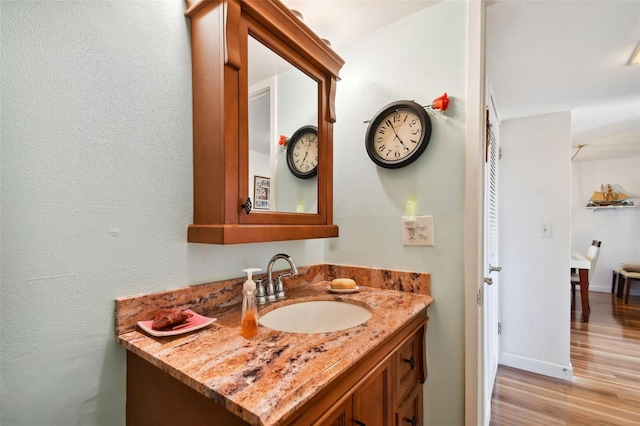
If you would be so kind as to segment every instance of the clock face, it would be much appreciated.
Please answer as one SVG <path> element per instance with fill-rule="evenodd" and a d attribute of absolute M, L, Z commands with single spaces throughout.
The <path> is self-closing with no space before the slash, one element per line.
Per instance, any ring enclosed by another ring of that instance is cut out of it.
<path fill-rule="evenodd" d="M 319 148 L 318 147 L 318 141 L 317 128 L 314 126 L 305 126 L 294 133 L 287 148 L 287 161 L 290 171 L 297 177 L 305 179 L 310 178 L 317 175 L 318 157 Z"/>
<path fill-rule="evenodd" d="M 366 148 L 371 159 L 377 164 L 386 168 L 397 168 L 405 166 L 416 160 L 422 153 L 428 144 L 431 132 L 431 125 L 429 117 L 424 108 L 410 101 L 399 101 L 388 105 L 379 112 L 369 126 L 366 138 Z"/>

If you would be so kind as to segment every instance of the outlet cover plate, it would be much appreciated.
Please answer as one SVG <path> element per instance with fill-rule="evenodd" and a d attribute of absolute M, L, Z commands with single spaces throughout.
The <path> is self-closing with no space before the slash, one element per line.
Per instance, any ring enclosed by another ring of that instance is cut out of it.
<path fill-rule="evenodd" d="M 402 216 L 402 241 L 403 245 L 412 246 L 434 246 L 433 229 L 433 216 L 414 216 L 412 217 Z"/>

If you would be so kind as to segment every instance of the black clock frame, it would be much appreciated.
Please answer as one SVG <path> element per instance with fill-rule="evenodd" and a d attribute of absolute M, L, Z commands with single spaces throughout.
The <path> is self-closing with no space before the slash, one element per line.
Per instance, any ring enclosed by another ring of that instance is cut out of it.
<path fill-rule="evenodd" d="M 287 146 L 287 164 L 290 171 L 293 175 L 301 179 L 308 179 L 316 176 L 318 171 L 318 165 L 308 172 L 302 172 L 297 169 L 294 164 L 293 157 L 293 151 L 296 145 L 303 135 L 310 133 L 314 133 L 317 138 L 318 132 L 317 126 L 307 125 L 298 129 L 291 137 Z"/>
<path fill-rule="evenodd" d="M 425 150 L 429 143 L 432 130 L 431 121 L 429 115 L 425 109 L 414 101 L 400 100 L 391 103 L 385 106 L 375 114 L 374 118 L 370 122 L 366 132 L 365 143 L 367 153 L 371 160 L 380 167 L 392 169 L 404 167 L 412 163 L 420 157 Z M 401 160 L 395 161 L 385 159 L 379 156 L 374 144 L 376 136 L 379 126 L 382 122 L 390 113 L 400 109 L 411 110 L 420 120 L 422 124 L 422 131 L 419 139 L 417 148 L 407 157 Z"/>

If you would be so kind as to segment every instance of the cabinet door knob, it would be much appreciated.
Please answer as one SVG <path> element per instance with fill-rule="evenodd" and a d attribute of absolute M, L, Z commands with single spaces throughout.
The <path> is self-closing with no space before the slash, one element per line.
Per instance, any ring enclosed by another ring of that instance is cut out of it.
<path fill-rule="evenodd" d="M 409 418 L 405 417 L 404 420 L 406 422 L 412 425 L 413 426 L 417 426 L 418 422 L 418 421 L 415 415 L 411 417 L 413 418 Z"/>
<path fill-rule="evenodd" d="M 413 355 L 410 355 L 412 356 L 408 359 L 404 358 L 403 361 L 409 363 L 410 367 L 412 370 L 415 369 L 415 360 Z"/>
<path fill-rule="evenodd" d="M 358 425 L 359 426 L 366 426 L 366 424 L 365 423 L 358 420 L 355 420 L 354 418 L 354 423 Z"/>
<path fill-rule="evenodd" d="M 245 211 L 247 215 L 251 213 L 250 212 L 252 208 L 252 203 L 250 198 L 247 198 L 246 202 L 240 206 L 245 210 Z"/>

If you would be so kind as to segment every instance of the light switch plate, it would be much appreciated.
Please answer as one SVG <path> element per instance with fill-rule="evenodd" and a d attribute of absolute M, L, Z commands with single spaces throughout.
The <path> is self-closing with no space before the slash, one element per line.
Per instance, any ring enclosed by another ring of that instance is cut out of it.
<path fill-rule="evenodd" d="M 540 223 L 539 226 L 539 237 L 544 238 L 551 238 L 552 236 L 552 228 L 551 223 Z"/>
<path fill-rule="evenodd" d="M 402 241 L 403 245 L 414 246 L 434 246 L 433 229 L 433 216 L 416 216 L 412 217 L 402 216 Z"/>

